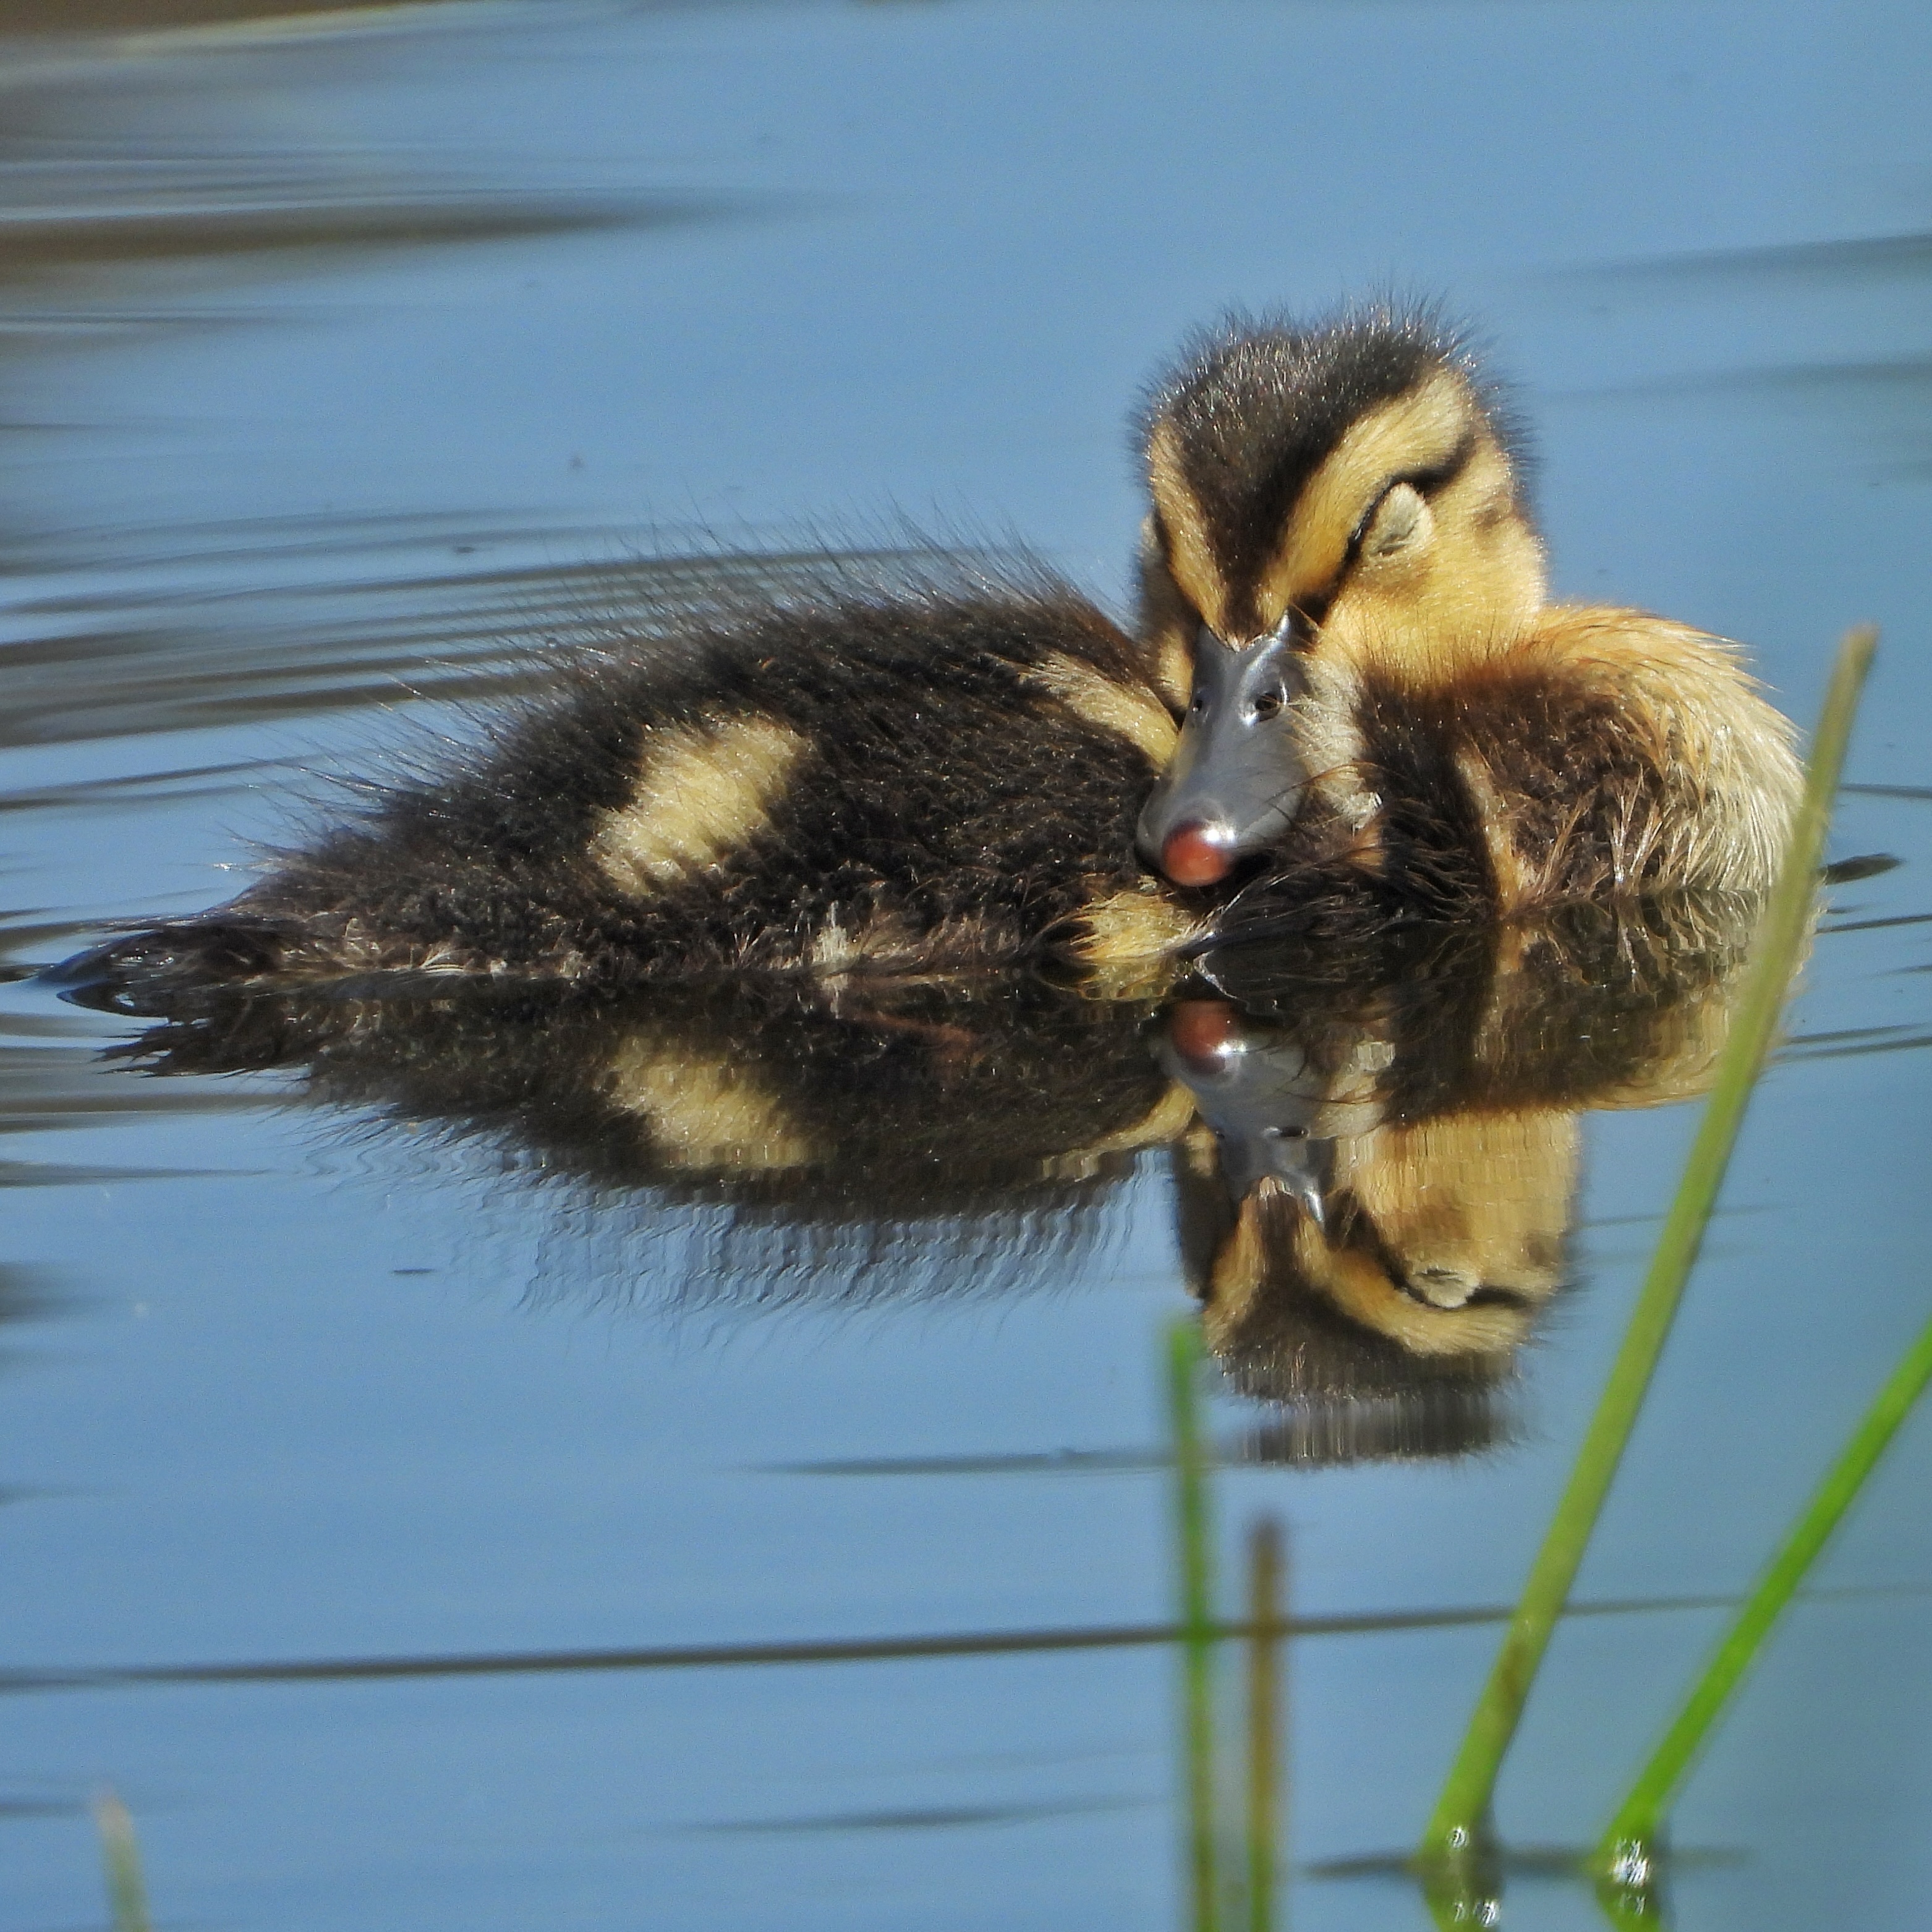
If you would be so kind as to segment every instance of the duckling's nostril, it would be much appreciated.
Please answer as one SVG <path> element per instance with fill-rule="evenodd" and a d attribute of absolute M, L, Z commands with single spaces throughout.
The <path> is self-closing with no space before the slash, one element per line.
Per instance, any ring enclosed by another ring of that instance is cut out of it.
<path fill-rule="evenodd" d="M 1174 883 L 1185 886 L 1208 886 L 1221 881 L 1232 869 L 1234 861 L 1229 829 L 1220 824 L 1196 822 L 1182 825 L 1170 834 L 1160 850 L 1161 871 Z"/>

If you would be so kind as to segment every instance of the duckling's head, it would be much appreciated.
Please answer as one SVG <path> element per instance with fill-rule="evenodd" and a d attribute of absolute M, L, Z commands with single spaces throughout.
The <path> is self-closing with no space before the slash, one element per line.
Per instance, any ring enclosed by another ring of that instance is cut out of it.
<path fill-rule="evenodd" d="M 1459 337 L 1431 314 L 1375 308 L 1318 327 L 1232 322 L 1202 342 L 1156 388 L 1145 421 L 1145 464 L 1151 501 L 1143 553 L 1145 621 L 1169 701 L 1188 714 L 1174 760 L 1141 820 L 1142 855 L 1180 885 L 1211 885 L 1271 844 L 1294 819 L 1306 777 L 1292 716 L 1316 662 L 1370 664 L 1395 682 L 1438 686 L 1504 640 L 1545 598 L 1543 552 L 1524 498 L 1523 459 L 1513 425 Z"/>
<path fill-rule="evenodd" d="M 1340 1137 L 1324 1151 L 1318 1196 L 1270 1174 L 1235 1198 L 1223 1147 L 1210 1148 L 1198 1129 L 1178 1149 L 1175 1174 L 1183 1256 L 1210 1347 L 1244 1392 L 1282 1401 L 1340 1396 L 1404 1396 L 1448 1383 L 1499 1382 L 1562 1286 L 1580 1136 L 1574 1114 L 1544 1110 L 1520 1114 L 1454 1113 Z"/>

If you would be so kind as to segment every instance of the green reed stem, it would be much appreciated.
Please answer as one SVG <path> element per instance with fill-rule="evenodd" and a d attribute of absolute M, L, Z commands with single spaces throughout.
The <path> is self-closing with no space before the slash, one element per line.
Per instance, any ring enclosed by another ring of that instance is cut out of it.
<path fill-rule="evenodd" d="M 1196 1324 L 1188 1320 L 1174 1324 L 1168 1338 L 1167 1380 L 1176 1481 L 1176 1526 L 1180 1590 L 1187 1814 L 1186 1855 L 1195 1932 L 1215 1932 L 1218 1918 L 1214 1793 L 1214 1648 L 1217 1634 L 1214 1613 L 1211 1529 L 1199 1411 L 1201 1348 Z"/>
<path fill-rule="evenodd" d="M 112 1790 L 102 1790 L 93 1800 L 92 1811 L 102 1849 L 114 1932 L 152 1932 L 138 1847 L 131 1819 L 124 1804 Z"/>
<path fill-rule="evenodd" d="M 1282 1728 L 1281 1652 L 1283 1618 L 1283 1538 L 1279 1522 L 1265 1517 L 1254 1525 L 1250 1539 L 1249 1618 L 1251 1628 L 1248 1657 L 1246 1820 L 1246 1918 L 1249 1932 L 1275 1932 L 1278 1843 L 1282 1841 L 1280 1744 Z"/>
<path fill-rule="evenodd" d="M 1609 1825 L 1596 1851 L 1594 1867 L 1618 1878 L 1650 1862 L 1648 1851 L 1680 1781 L 1773 1625 L 1932 1377 L 1932 1322 L 1928 1323 L 1894 1370 L 1773 1558 Z"/>
<path fill-rule="evenodd" d="M 1417 1852 L 1424 1869 L 1460 1860 L 1485 1832 L 1496 1777 L 1640 1410 L 1717 1197 L 1750 1094 L 1779 1023 L 1787 987 L 1809 932 L 1820 856 L 1850 730 L 1877 638 L 1875 628 L 1861 627 L 1842 640 L 1808 765 L 1804 790 L 1780 872 L 1757 934 L 1755 952 L 1699 1129 L 1619 1352 L 1488 1679 Z"/>

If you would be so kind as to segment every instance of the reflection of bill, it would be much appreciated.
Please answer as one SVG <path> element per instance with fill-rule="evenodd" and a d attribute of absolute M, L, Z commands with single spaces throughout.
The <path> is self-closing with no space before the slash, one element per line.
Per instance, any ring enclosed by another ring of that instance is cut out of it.
<path fill-rule="evenodd" d="M 1238 1390 L 1280 1408 L 1277 1449 L 1298 1456 L 1451 1450 L 1491 1438 L 1512 1354 L 1562 1281 L 1582 1109 L 1645 1104 L 1694 1091 L 1718 1043 L 1750 909 L 1678 903 L 1612 913 L 1585 907 L 1533 926 L 1394 930 L 1353 942 L 1232 949 L 1213 956 L 1166 1007 L 1085 998 L 1028 976 L 725 981 L 616 1000 L 461 990 L 409 998 L 213 997 L 126 1049 L 163 1073 L 299 1066 L 316 1100 L 386 1109 L 413 1133 L 494 1143 L 526 1171 L 592 1190 L 600 1227 L 651 1234 L 680 1208 L 686 1289 L 732 1302 L 961 1293 L 1028 1285 L 1095 1232 L 1095 1211 L 1148 1148 L 1172 1148 L 1180 1253 L 1212 1346 Z"/>

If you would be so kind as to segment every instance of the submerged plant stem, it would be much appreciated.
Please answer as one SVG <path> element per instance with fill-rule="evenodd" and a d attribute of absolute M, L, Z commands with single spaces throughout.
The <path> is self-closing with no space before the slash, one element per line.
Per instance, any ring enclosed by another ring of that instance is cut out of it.
<path fill-rule="evenodd" d="M 140 1857 L 131 1819 L 124 1804 L 112 1790 L 102 1790 L 93 1800 L 92 1811 L 102 1849 L 114 1932 L 152 1932 Z"/>
<path fill-rule="evenodd" d="M 1774 1557 L 1616 1813 L 1598 1848 L 1594 1864 L 1599 1871 L 1616 1876 L 1652 1844 L 1681 1780 L 1776 1620 L 1932 1377 L 1932 1322 L 1928 1322 L 1893 1372 Z"/>
<path fill-rule="evenodd" d="M 1281 1811 L 1282 1670 L 1283 1540 L 1280 1525 L 1270 1517 L 1256 1522 L 1250 1536 L 1249 1612 L 1250 1628 L 1247 1693 L 1246 1919 L 1248 1932 L 1275 1932 L 1275 1903 Z"/>
<path fill-rule="evenodd" d="M 1171 1330 L 1167 1362 L 1169 1407 L 1174 1453 L 1177 1540 L 1180 1589 L 1187 1817 L 1186 1855 L 1195 1932 L 1216 1932 L 1218 1915 L 1214 1797 L 1214 1647 L 1217 1634 L 1212 1603 L 1212 1554 L 1205 1463 L 1199 1423 L 1200 1342 L 1196 1324 L 1182 1321 Z"/>
<path fill-rule="evenodd" d="M 1496 1779 L 1642 1402 L 1714 1207 L 1753 1088 L 1778 1024 L 1787 988 L 1809 930 L 1825 835 L 1851 724 L 1876 641 L 1876 630 L 1862 627 L 1843 640 L 1808 764 L 1805 786 L 1778 879 L 1766 908 L 1749 973 L 1690 1155 L 1617 1357 L 1496 1661 L 1416 1854 L 1424 1870 L 1459 1859 L 1485 1833 Z"/>

